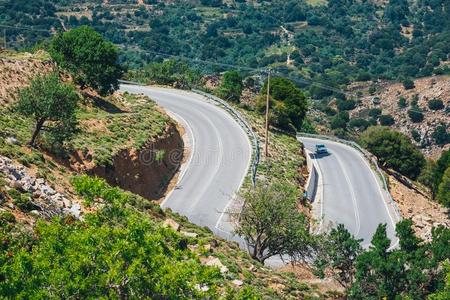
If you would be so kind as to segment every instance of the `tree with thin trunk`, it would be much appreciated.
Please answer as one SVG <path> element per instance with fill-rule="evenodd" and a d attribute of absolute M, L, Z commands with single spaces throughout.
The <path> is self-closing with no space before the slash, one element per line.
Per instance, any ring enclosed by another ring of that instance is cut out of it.
<path fill-rule="evenodd" d="M 293 260 L 307 259 L 311 251 L 310 245 L 312 238 L 308 231 L 307 221 L 304 215 L 299 212 L 297 206 L 297 200 L 295 188 L 281 185 L 277 183 L 264 185 L 260 183 L 253 189 L 247 190 L 240 195 L 244 201 L 242 209 L 239 213 L 232 213 L 232 218 L 236 224 L 234 233 L 245 239 L 250 255 L 255 259 L 263 263 L 266 259 L 277 255 L 286 256 Z"/>
<path fill-rule="evenodd" d="M 41 131 L 46 130 L 52 131 L 58 133 L 58 135 L 67 137 L 76 129 L 76 121 L 75 112 L 78 104 L 79 98 L 73 86 L 61 82 L 57 73 L 51 73 L 47 75 L 39 75 L 31 82 L 30 86 L 24 88 L 19 91 L 19 100 L 16 107 L 18 112 L 28 117 L 33 118 L 35 123 L 31 138 L 29 142 L 29 146 L 35 146 L 38 137 Z"/>
<path fill-rule="evenodd" d="M 334 228 L 328 233 L 323 235 L 320 239 L 319 247 L 317 247 L 318 252 L 314 262 L 314 272 L 322 278 L 329 274 L 340 284 L 345 288 L 349 288 L 353 282 L 356 270 L 355 269 L 355 264 L 357 257 L 364 251 L 361 245 L 362 239 L 357 239 L 345 228 L 343 224 L 339 224 L 336 228 Z"/>

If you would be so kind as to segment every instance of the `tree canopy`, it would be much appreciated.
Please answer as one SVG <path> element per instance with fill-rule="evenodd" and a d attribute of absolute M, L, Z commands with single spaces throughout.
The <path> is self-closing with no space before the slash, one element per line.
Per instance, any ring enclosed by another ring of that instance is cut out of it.
<path fill-rule="evenodd" d="M 240 74 L 236 71 L 229 71 L 224 74 L 220 87 L 217 92 L 219 96 L 225 100 L 231 100 L 229 101 L 239 102 L 242 93 L 243 87 L 243 79 Z"/>
<path fill-rule="evenodd" d="M 75 82 L 83 87 L 90 87 L 96 90 L 102 95 L 109 94 L 118 88 L 118 80 L 122 75 L 124 70 L 118 61 L 118 50 L 112 43 L 106 40 L 92 28 L 87 26 L 82 26 L 60 34 L 59 34 L 52 39 L 49 50 L 51 55 L 58 65 L 69 72 L 74 78 Z"/>
<path fill-rule="evenodd" d="M 241 212 L 231 212 L 236 224 L 234 232 L 246 241 L 251 256 L 258 261 L 263 262 L 270 257 L 280 255 L 286 255 L 295 260 L 305 260 L 311 253 L 311 244 L 312 238 L 309 234 L 307 226 L 307 221 L 304 215 L 297 210 L 297 200 L 293 188 L 276 183 L 265 185 L 260 183 L 253 189 L 244 191 L 241 196 L 245 200 Z"/>
<path fill-rule="evenodd" d="M 391 130 L 387 127 L 370 127 L 361 135 L 361 141 L 364 147 L 376 156 L 383 167 L 387 168 L 391 168 L 410 178 L 415 179 L 419 176 L 421 170 L 425 164 L 425 159 L 423 155 L 411 142 L 408 137 L 398 132 Z"/>
<path fill-rule="evenodd" d="M 69 137 L 75 132 L 77 122 L 75 112 L 78 104 L 79 98 L 73 86 L 61 82 L 57 73 L 52 73 L 48 75 L 39 75 L 31 82 L 30 86 L 24 88 L 19 91 L 19 99 L 16 108 L 19 112 L 26 116 L 33 118 L 35 122 L 35 127 L 29 145 L 34 146 L 37 138 L 42 129 L 44 129 L 60 142 Z"/>
<path fill-rule="evenodd" d="M 289 79 L 281 77 L 276 77 L 271 79 L 270 84 L 270 100 L 269 104 L 270 108 L 270 120 L 272 124 L 286 130 L 300 130 L 307 112 L 308 106 L 306 98 L 300 89 L 296 86 L 294 82 Z M 265 112 L 266 104 L 267 82 L 263 86 L 258 102 L 258 107 L 260 112 Z"/>

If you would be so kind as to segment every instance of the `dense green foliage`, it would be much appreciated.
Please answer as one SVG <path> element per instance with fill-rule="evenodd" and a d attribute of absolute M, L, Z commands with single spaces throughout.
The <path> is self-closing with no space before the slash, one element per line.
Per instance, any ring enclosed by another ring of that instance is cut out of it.
<path fill-rule="evenodd" d="M 423 121 L 424 117 L 423 112 L 419 109 L 421 108 L 416 107 L 412 107 L 412 108 L 408 110 L 408 115 L 412 122 L 417 123 L 419 123 Z"/>
<path fill-rule="evenodd" d="M 438 187 L 436 198 L 439 201 L 445 206 L 449 208 L 450 206 L 450 167 L 448 167 L 444 173 L 442 177 L 441 181 Z"/>
<path fill-rule="evenodd" d="M 77 122 L 75 113 L 78 103 L 79 98 L 73 86 L 61 82 L 57 73 L 50 73 L 52 74 L 42 76 L 38 75 L 35 79 L 31 81 L 31 85 L 20 90 L 19 93 L 19 100 L 16 107 L 17 111 L 24 115 L 33 119 L 35 123 L 35 128 L 29 143 L 30 145 L 34 146 L 36 139 L 41 131 L 44 127 L 50 134 L 54 138 L 54 142 L 62 142 L 69 137 L 75 132 Z"/>
<path fill-rule="evenodd" d="M 425 164 L 425 159 L 423 155 L 411 142 L 408 137 L 398 132 L 390 130 L 388 127 L 370 127 L 362 134 L 361 139 L 363 146 L 377 157 L 382 166 L 386 168 L 391 168 L 410 178 L 415 179 L 419 176 L 421 170 Z"/>
<path fill-rule="evenodd" d="M 227 71 L 223 76 L 221 84 L 217 92 L 218 96 L 226 100 L 237 102 L 239 102 L 242 93 L 243 87 L 243 79 L 240 74 L 236 71 Z"/>
<path fill-rule="evenodd" d="M 442 100 L 440 99 L 431 99 L 428 103 L 428 107 L 433 110 L 439 110 L 444 109 L 445 106 L 444 105 Z"/>
<path fill-rule="evenodd" d="M 447 191 L 444 189 L 448 188 L 448 173 L 444 184 L 444 179 L 446 172 L 450 167 L 450 150 L 446 150 L 441 156 L 436 163 L 435 167 L 434 167 L 432 188 L 433 194 L 436 198 L 436 199 L 444 204 L 448 207 L 450 207 L 450 197 L 448 197 L 448 189 Z M 439 197 L 436 195 L 439 194 Z"/>
<path fill-rule="evenodd" d="M 286 130 L 300 130 L 306 115 L 308 104 L 304 95 L 294 82 L 286 78 L 278 77 L 270 79 L 270 99 L 269 103 L 270 111 L 270 122 L 274 125 Z M 267 81 L 263 87 L 257 103 L 259 112 L 265 112 L 266 107 Z"/>
<path fill-rule="evenodd" d="M 87 26 L 82 26 L 75 29 L 59 34 L 52 39 L 49 51 L 52 57 L 60 66 L 68 71 L 74 78 L 75 82 L 83 88 L 88 86 L 96 90 L 102 95 L 109 94 L 118 88 L 118 79 L 122 76 L 123 72 L 122 66 L 118 65 L 118 51 L 114 45 L 110 42 L 105 40 L 101 35 L 91 28 Z"/>
<path fill-rule="evenodd" d="M 67 1 L 27 1 L 5 0 L 0 13 L 0 20 L 12 26 L 31 26 L 40 29 L 62 28 L 62 22 L 67 29 L 83 25 L 90 25 L 115 44 L 126 45 L 124 58 L 133 65 L 140 65 L 165 58 L 169 55 L 181 55 L 194 59 L 208 60 L 248 67 L 277 67 L 279 72 L 310 79 L 334 87 L 342 86 L 353 80 L 412 78 L 448 72 L 448 67 L 444 67 L 440 62 L 447 60 L 450 52 L 450 3 L 446 0 L 422 0 L 411 3 L 405 0 L 378 1 L 326 0 L 323 5 L 310 5 L 305 0 L 243 1 L 155 1 L 147 1 L 155 7 L 129 7 L 137 1 L 121 0 L 112 2 L 115 6 L 104 5 L 100 2 L 83 0 Z M 43 37 L 48 37 L 50 32 L 8 29 L 8 42 L 14 46 L 20 46 L 18 36 L 25 36 L 25 44 L 32 45 Z M 318 98 L 330 95 L 330 91 L 317 87 L 311 87 L 310 92 Z M 280 25 L 293 33 L 291 47 L 287 47 Z M 289 52 L 294 62 L 289 68 L 283 66 Z M 214 67 L 193 60 L 194 64 L 200 64 L 203 69 L 226 68 L 218 66 Z M 93 15 L 75 14 L 86 7 L 91 11 Z M 57 17 L 57 11 L 72 12 Z M 81 9 L 78 4 L 86 5 Z"/>
<path fill-rule="evenodd" d="M 93 198 L 104 203 L 104 207 L 94 213 L 86 215 L 83 222 L 67 217 L 63 219 L 55 219 L 49 223 L 39 222 L 33 235 L 18 231 L 13 226 L 11 218 L 5 218 L 0 230 L 0 237 L 3 242 L 0 247 L 0 295 L 7 298 L 40 298 L 44 299 L 79 298 L 144 298 L 149 297 L 159 299 L 218 298 L 217 289 L 224 279 L 217 267 L 209 267 L 201 264 L 197 255 L 188 249 L 186 238 L 152 220 L 149 215 L 134 208 L 144 204 L 144 200 L 132 194 L 108 186 L 103 180 L 83 176 L 74 178 L 76 190 L 80 195 Z M 229 299 L 238 299 L 246 295 L 257 300 L 257 297 L 251 290 L 243 289 L 244 293 L 229 295 Z M 209 291 L 200 291 L 200 286 L 208 286 Z M 146 205 L 147 210 L 153 207 Z"/>
<path fill-rule="evenodd" d="M 160 63 L 151 63 L 147 65 L 141 70 L 129 71 L 126 75 L 126 79 L 133 80 L 146 84 L 151 84 L 172 85 L 178 88 L 183 88 L 183 89 L 195 87 L 199 84 L 201 77 L 200 73 L 196 70 L 189 67 L 187 63 L 183 61 L 170 60 L 166 60 Z"/>
<path fill-rule="evenodd" d="M 240 236 L 247 242 L 247 246 L 252 257 L 262 262 L 271 257 L 277 255 L 287 255 L 294 261 L 303 261 L 310 257 L 312 238 L 308 232 L 307 221 L 304 215 L 297 211 L 297 198 L 295 188 L 277 183 L 266 185 L 260 183 L 253 189 L 244 191 L 242 195 L 245 200 L 241 212 L 236 212 L 233 216 L 236 220 L 236 226 L 234 232 Z"/>
<path fill-rule="evenodd" d="M 395 124 L 395 122 L 394 118 L 390 115 L 380 115 L 379 118 L 380 125 L 385 126 L 391 126 Z"/>
<path fill-rule="evenodd" d="M 431 242 L 426 243 L 415 236 L 411 220 L 405 220 L 397 224 L 396 232 L 400 245 L 399 249 L 389 250 L 391 242 L 386 236 L 386 224 L 381 224 L 377 229 L 372 239 L 372 244 L 368 250 L 358 256 L 354 266 L 356 270 L 355 279 L 349 293 L 351 299 L 395 299 L 399 298 L 406 299 L 425 299 L 428 294 L 444 289 L 443 283 L 445 274 L 441 268 L 443 262 L 450 258 L 450 249 L 447 244 L 450 237 L 450 230 L 441 226 L 433 230 Z"/>
<path fill-rule="evenodd" d="M 438 145 L 442 146 L 448 143 L 450 143 L 450 133 L 446 131 L 448 130 L 447 129 L 445 125 L 438 125 L 435 129 L 433 133 L 432 132 L 432 137 L 435 143 Z"/>
<path fill-rule="evenodd" d="M 343 224 L 339 224 L 336 228 L 332 228 L 331 231 L 322 238 L 322 242 L 318 250 L 318 254 L 314 263 L 316 273 L 321 277 L 325 277 L 325 270 L 329 273 L 331 272 L 333 277 L 345 288 L 349 288 L 354 281 L 355 271 L 355 262 L 357 258 L 363 251 L 363 249 L 360 244 L 363 240 L 358 240 L 346 230 Z"/>

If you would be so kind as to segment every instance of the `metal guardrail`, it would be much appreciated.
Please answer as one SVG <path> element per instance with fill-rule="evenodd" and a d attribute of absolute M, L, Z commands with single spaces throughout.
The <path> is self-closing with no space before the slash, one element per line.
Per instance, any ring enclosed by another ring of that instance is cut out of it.
<path fill-rule="evenodd" d="M 251 167 L 251 177 L 253 186 L 257 185 L 256 184 L 256 179 L 257 169 L 259 165 L 260 159 L 260 152 L 259 141 L 256 134 L 253 132 L 252 128 L 241 114 L 229 104 L 225 101 L 215 96 L 197 89 L 191 89 L 191 91 L 201 95 L 208 99 L 213 101 L 224 107 L 246 131 L 252 141 L 253 147 L 253 157 Z"/>
<path fill-rule="evenodd" d="M 393 199 L 390 193 L 386 178 L 384 174 L 379 166 L 378 162 L 374 155 L 369 152 L 356 143 L 354 142 L 342 139 L 336 137 L 321 135 L 305 133 L 297 133 L 297 137 L 308 137 L 322 139 L 329 140 L 337 142 L 348 145 L 354 148 L 363 154 L 366 158 L 375 168 L 381 179 L 383 185 L 383 189 L 385 190 L 389 200 L 389 203 L 393 208 L 399 222 L 402 218 L 399 209 L 396 203 Z"/>

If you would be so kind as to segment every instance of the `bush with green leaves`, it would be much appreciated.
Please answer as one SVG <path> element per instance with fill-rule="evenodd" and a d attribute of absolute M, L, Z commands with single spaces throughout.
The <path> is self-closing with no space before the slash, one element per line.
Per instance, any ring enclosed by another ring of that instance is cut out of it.
<path fill-rule="evenodd" d="M 317 255 L 314 262 L 314 272 L 322 278 L 325 277 L 325 273 L 331 274 L 334 279 L 345 288 L 349 288 L 354 281 L 355 271 L 355 262 L 359 255 L 364 251 L 361 245 L 362 239 L 357 239 L 345 228 L 343 224 L 339 224 L 336 228 L 332 228 L 330 232 L 320 237 L 319 247 L 317 249 Z"/>
<path fill-rule="evenodd" d="M 35 231 L 39 233 L 34 239 L 31 245 L 14 249 L 8 245 L 0 250 L 1 271 L 0 294 L 8 298 L 24 297 L 31 298 L 38 296 L 44 298 L 124 298 L 133 297 L 142 298 L 149 297 L 161 299 L 174 299 L 209 298 L 215 294 L 216 286 L 222 277 L 218 268 L 203 266 L 195 255 L 185 247 L 184 238 L 170 229 L 163 228 L 138 213 L 131 210 L 117 207 L 107 207 L 95 214 L 87 215 L 84 222 L 67 219 L 54 220 L 48 224 L 40 222 Z M 196 285 L 209 287 L 210 291 L 204 292 L 199 290 Z M 7 252 L 13 250 L 12 255 L 6 256 Z"/>
<path fill-rule="evenodd" d="M 405 97 L 401 96 L 398 101 L 398 107 L 401 108 L 406 108 L 408 106 L 408 102 Z"/>
<path fill-rule="evenodd" d="M 223 99 L 228 101 L 239 102 L 242 93 L 243 87 L 243 79 L 240 74 L 236 71 L 227 71 L 223 76 L 221 84 L 217 91 L 217 95 Z"/>
<path fill-rule="evenodd" d="M 415 85 L 413 80 L 409 79 L 404 79 L 402 82 L 405 89 L 407 90 L 415 88 Z"/>
<path fill-rule="evenodd" d="M 394 118 L 390 115 L 389 114 L 387 115 L 380 115 L 379 118 L 380 125 L 385 126 L 391 126 L 395 124 L 395 122 Z"/>
<path fill-rule="evenodd" d="M 201 80 L 201 74 L 196 70 L 192 68 L 184 61 L 180 60 L 169 59 L 162 62 L 156 62 L 146 65 L 141 71 L 131 71 L 127 73 L 126 78 L 132 80 L 136 80 L 145 84 L 151 84 L 172 85 L 178 88 L 187 89 L 198 86 Z"/>
<path fill-rule="evenodd" d="M 428 107 L 432 110 L 441 110 L 445 108 L 443 101 L 440 99 L 430 99 L 432 100 L 428 101 Z"/>
<path fill-rule="evenodd" d="M 401 133 L 391 130 L 387 127 L 375 126 L 367 129 L 361 136 L 361 141 L 363 146 L 377 157 L 380 164 L 385 168 L 391 168 L 408 177 L 415 179 L 419 176 L 422 168 L 425 164 L 425 159 L 423 155 L 411 142 L 408 137 Z"/>
<path fill-rule="evenodd" d="M 438 125 L 432 134 L 432 137 L 436 144 L 442 146 L 446 144 L 450 143 L 450 133 L 446 131 L 448 130 L 447 129 L 445 125 Z"/>
<path fill-rule="evenodd" d="M 357 118 L 355 119 L 351 119 L 348 124 L 349 127 L 354 128 L 358 128 L 358 129 L 363 131 L 369 127 L 370 125 L 369 121 L 366 120 L 361 118 Z"/>
<path fill-rule="evenodd" d="M 417 123 L 419 123 L 423 121 L 424 117 L 424 115 L 422 111 L 417 107 L 414 107 L 408 110 L 408 115 L 412 122 Z"/>
<path fill-rule="evenodd" d="M 407 219 L 396 224 L 396 234 L 399 239 L 399 248 L 390 249 L 391 242 L 386 233 L 386 224 L 380 224 L 372 238 L 371 245 L 368 250 L 357 257 L 355 265 L 355 280 L 349 291 L 349 299 L 426 299 L 429 294 L 445 290 L 443 284 L 445 272 L 441 267 L 444 262 L 450 258 L 450 252 L 447 241 L 450 237 L 450 230 L 442 226 L 433 229 L 431 242 L 426 243 L 416 236 L 413 229 L 411 220 Z"/>
<path fill-rule="evenodd" d="M 411 132 L 411 135 L 414 141 L 416 141 L 418 144 L 421 140 L 421 134 L 415 129 L 414 128 Z"/>
<path fill-rule="evenodd" d="M 444 174 L 449 167 L 450 169 L 450 150 L 447 150 L 442 153 L 441 157 L 437 160 L 436 165 L 434 169 L 434 180 L 432 185 L 432 189 L 433 195 L 435 198 L 440 186 L 443 181 Z"/>
<path fill-rule="evenodd" d="M 368 113 L 370 117 L 376 118 L 380 116 L 382 113 L 382 109 L 378 108 L 373 108 L 371 109 L 370 109 Z"/>
<path fill-rule="evenodd" d="M 304 215 L 297 210 L 297 200 L 295 187 L 290 186 L 279 183 L 264 184 L 260 182 L 255 188 L 243 192 L 241 196 L 245 200 L 241 211 L 231 212 L 231 216 L 235 220 L 236 224 L 234 232 L 240 236 L 246 241 L 251 257 L 263 263 L 265 260 L 273 256 L 280 255 L 288 256 L 294 261 L 303 261 L 310 257 L 312 249 L 311 244 L 313 240 L 308 231 L 307 221 Z"/>
<path fill-rule="evenodd" d="M 44 76 L 39 75 L 31 81 L 30 86 L 19 90 L 19 99 L 16 105 L 16 110 L 25 116 L 32 118 L 35 124 L 32 136 L 29 142 L 31 146 L 35 145 L 37 137 L 42 130 L 46 131 L 54 138 L 54 142 L 59 142 L 61 143 L 71 137 L 76 131 L 77 120 L 75 114 L 78 104 L 79 98 L 73 86 L 61 82 L 57 73 L 52 73 Z"/>
<path fill-rule="evenodd" d="M 35 209 L 35 205 L 32 203 L 31 199 L 31 195 L 28 193 L 23 193 L 15 189 L 10 189 L 8 192 L 9 196 L 13 199 L 13 204 L 17 206 L 20 210 L 24 212 L 28 212 L 34 209 Z"/>
<path fill-rule="evenodd" d="M 442 178 L 439 185 L 438 186 L 437 190 L 436 199 L 445 206 L 445 207 L 450 208 L 450 167 L 448 167 L 442 176 Z"/>
<path fill-rule="evenodd" d="M 15 217 L 11 212 L 7 211 L 0 211 L 0 227 L 3 227 L 7 225 L 12 224 L 16 222 L 16 218 Z"/>
<path fill-rule="evenodd" d="M 342 99 L 338 99 L 336 102 L 337 108 L 341 111 L 349 110 L 353 110 L 356 106 L 356 101 L 351 99 L 349 100 Z"/>
<path fill-rule="evenodd" d="M 49 50 L 52 57 L 58 64 L 61 67 L 69 72 L 73 77 L 75 81 L 81 88 L 90 87 L 96 90 L 102 95 L 106 95 L 111 93 L 118 88 L 118 80 L 122 76 L 124 69 L 119 63 L 119 53 L 116 47 L 110 42 L 106 40 L 97 32 L 92 28 L 88 26 L 82 26 L 57 35 L 52 39 Z"/>
<path fill-rule="evenodd" d="M 344 129 L 344 131 L 347 127 L 347 123 L 349 122 L 349 116 L 348 112 L 344 111 L 342 112 L 340 112 L 335 116 L 331 119 L 331 121 L 330 125 L 332 129 Z"/>
<path fill-rule="evenodd" d="M 300 89 L 296 85 L 294 82 L 289 79 L 281 77 L 276 77 L 271 79 L 270 86 L 270 101 L 269 105 L 270 109 L 270 122 L 274 125 L 282 129 L 294 131 L 295 130 L 300 130 L 308 108 L 308 104 L 306 98 Z M 257 107 L 260 112 L 264 113 L 266 109 L 266 104 L 267 82 L 266 82 L 262 89 L 262 92 L 258 99 Z"/>

